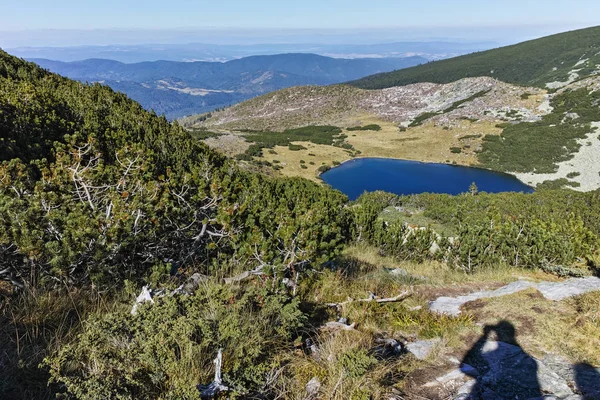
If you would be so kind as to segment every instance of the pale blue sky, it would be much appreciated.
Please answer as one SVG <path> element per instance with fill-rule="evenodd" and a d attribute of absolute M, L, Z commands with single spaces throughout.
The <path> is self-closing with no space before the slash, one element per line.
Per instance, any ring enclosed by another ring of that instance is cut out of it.
<path fill-rule="evenodd" d="M 600 25 L 600 0 L 370 0 L 366 1 L 344 0 L 96 0 L 0 0 L 0 47 L 35 46 L 57 46 L 196 42 L 229 44 L 319 42 L 347 43 L 428 40 L 444 40 L 493 41 L 497 43 L 509 43 L 578 28 Z"/>
<path fill-rule="evenodd" d="M 0 0 L 0 30 L 17 30 L 46 28 L 63 29 L 102 29 L 111 28 L 146 29 L 198 28 L 202 27 L 321 28 L 423 26 L 438 26 L 537 25 L 560 24 L 595 25 L 600 23 L 600 0 L 441 0 L 370 0 L 366 1 L 338 0 L 181 0 Z"/>

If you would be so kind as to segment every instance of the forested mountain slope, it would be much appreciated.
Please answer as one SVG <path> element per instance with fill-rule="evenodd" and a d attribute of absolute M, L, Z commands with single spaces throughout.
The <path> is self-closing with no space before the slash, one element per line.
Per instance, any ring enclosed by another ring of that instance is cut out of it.
<path fill-rule="evenodd" d="M 218 280 L 248 270 L 258 273 L 266 265 L 276 265 L 281 274 L 310 262 L 325 262 L 337 253 L 345 238 L 346 225 L 342 206 L 347 199 L 342 194 L 316 184 L 298 179 L 271 179 L 239 170 L 235 164 L 193 139 L 177 125 L 146 111 L 137 103 L 105 86 L 97 84 L 87 85 L 50 73 L 33 64 L 0 52 L 0 291 L 4 294 L 5 284 L 17 291 L 28 290 L 50 293 L 53 298 L 62 290 L 86 290 L 95 287 L 107 293 L 130 282 L 168 278 L 189 269 Z M 2 334 L 0 370 L 4 377 L 29 368 L 35 370 L 42 360 L 34 353 L 19 369 L 12 363 L 19 360 L 10 338 Z M 19 384 L 8 378 L 0 384 L 1 397 L 11 398 L 35 395 L 13 392 Z M 273 311 L 290 304 L 290 298 L 274 296 Z M 1 304 L 0 327 L 9 326 L 4 307 L 4 296 Z M 260 366 L 263 350 L 247 360 Z M 76 321 L 65 315 L 64 329 L 77 325 Z M 289 329 L 298 324 L 292 304 Z M 263 334 L 285 340 L 289 332 Z M 131 393 L 142 393 L 135 383 L 128 383 Z M 108 396 L 108 392 L 91 392 L 91 398 Z M 278 329 L 282 322 L 272 321 L 268 329 Z M 58 318 L 60 310 L 42 317 Z M 38 339 L 52 341 L 56 334 Z M 268 291 L 260 293 L 249 296 L 269 296 Z M 153 397 L 152 389 L 141 397 Z M 109 377 L 105 390 L 112 391 Z M 27 330 L 30 325 L 24 322 L 20 327 Z M 43 372 L 38 378 L 47 380 Z M 18 308 L 25 313 L 33 310 Z M 230 295 L 242 296 L 239 291 Z"/>
<path fill-rule="evenodd" d="M 594 27 L 554 35 L 509 46 L 434 62 L 400 71 L 379 74 L 363 78 L 349 84 L 366 89 L 379 89 L 422 82 L 441 83 L 448 83 L 461 79 L 471 77 L 489 76 L 504 82 L 551 89 L 561 86 L 560 82 L 572 82 L 577 79 L 600 73 L 600 27 Z"/>

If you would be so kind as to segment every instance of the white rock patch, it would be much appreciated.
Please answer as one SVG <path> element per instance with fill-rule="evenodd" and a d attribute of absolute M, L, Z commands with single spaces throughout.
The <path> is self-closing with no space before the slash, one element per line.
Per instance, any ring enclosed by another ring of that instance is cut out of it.
<path fill-rule="evenodd" d="M 545 181 L 565 178 L 580 184 L 580 186 L 572 189 L 584 192 L 591 191 L 600 188 L 600 141 L 599 137 L 600 131 L 600 122 L 592 122 L 592 132 L 585 138 L 577 141 L 581 146 L 579 150 L 572 159 L 559 163 L 557 172 L 549 174 L 523 173 L 513 173 L 518 179 L 529 185 L 535 186 Z M 578 172 L 580 175 L 568 179 L 567 174 Z"/>
<path fill-rule="evenodd" d="M 600 291 L 600 278 L 594 277 L 587 277 L 585 278 L 574 278 L 561 282 L 543 282 L 537 283 L 530 281 L 519 280 L 511 283 L 497 290 L 483 291 L 472 293 L 468 295 L 453 297 L 441 297 L 430 303 L 429 307 L 430 311 L 442 314 L 446 314 L 455 316 L 461 314 L 460 307 L 465 303 L 479 299 L 499 297 L 516 293 L 531 288 L 537 289 L 546 299 L 554 301 L 559 301 L 566 298 L 582 294 L 592 291 Z"/>
<path fill-rule="evenodd" d="M 567 80 L 568 81 L 561 82 L 563 81 L 558 81 L 546 83 L 546 87 L 550 89 L 558 89 L 568 85 L 574 82 L 579 78 L 579 74 L 577 73 L 581 70 L 573 70 L 569 72 L 569 76 Z"/>
<path fill-rule="evenodd" d="M 550 97 L 549 95 L 545 95 L 544 97 L 544 101 L 538 106 L 538 111 L 543 112 L 541 113 L 547 114 L 551 113 L 553 111 L 553 107 L 551 105 L 550 101 Z"/>

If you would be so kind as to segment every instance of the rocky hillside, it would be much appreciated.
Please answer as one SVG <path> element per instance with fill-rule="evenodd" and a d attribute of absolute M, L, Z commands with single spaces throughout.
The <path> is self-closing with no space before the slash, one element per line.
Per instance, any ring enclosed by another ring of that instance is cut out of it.
<path fill-rule="evenodd" d="M 325 87 L 306 86 L 292 88 L 272 93 L 240 104 L 216 113 L 205 121 L 200 121 L 194 117 L 184 119 L 184 125 L 191 127 L 205 127 L 213 129 L 234 129 L 275 130 L 322 124 L 345 125 L 358 115 L 365 113 L 400 126 L 407 127 L 417 119 L 428 115 L 430 122 L 442 124 L 446 122 L 451 124 L 456 121 L 467 118 L 487 121 L 516 120 L 535 121 L 550 110 L 545 106 L 546 92 L 540 89 L 515 86 L 501 82 L 492 78 L 483 77 L 465 79 L 448 84 L 421 83 L 378 90 L 364 90 L 344 85 Z"/>

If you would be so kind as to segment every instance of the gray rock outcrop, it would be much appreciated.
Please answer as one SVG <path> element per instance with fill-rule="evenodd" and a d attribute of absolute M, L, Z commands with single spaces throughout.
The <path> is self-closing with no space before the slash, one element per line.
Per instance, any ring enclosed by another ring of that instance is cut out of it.
<path fill-rule="evenodd" d="M 440 339 L 431 339 L 429 340 L 420 340 L 415 342 L 407 343 L 405 347 L 407 351 L 413 355 L 417 359 L 421 360 L 425 360 L 439 342 L 440 344 Z"/>
<path fill-rule="evenodd" d="M 600 290 L 600 278 L 594 277 L 587 277 L 585 278 L 574 278 L 566 280 L 562 282 L 542 282 L 538 283 L 530 281 L 521 280 L 513 282 L 497 290 L 481 291 L 462 296 L 452 297 L 441 297 L 430 303 L 429 309 L 433 312 L 451 315 L 455 316 L 460 314 L 460 307 L 465 303 L 479 299 L 486 298 L 493 298 L 513 294 L 526 289 L 533 288 L 537 289 L 546 299 L 554 301 L 559 301 L 569 297 L 580 295 L 592 291 L 596 291 Z"/>
<path fill-rule="evenodd" d="M 458 367 L 424 385 L 426 387 L 437 387 L 453 391 L 455 400 L 511 399 L 548 400 L 577 400 L 600 399 L 600 370 L 586 364 L 571 365 L 566 359 L 555 355 L 549 355 L 540 360 L 530 356 L 518 346 L 498 341 L 487 341 L 481 349 L 479 356 L 470 361 L 473 365 L 464 362 Z"/>

